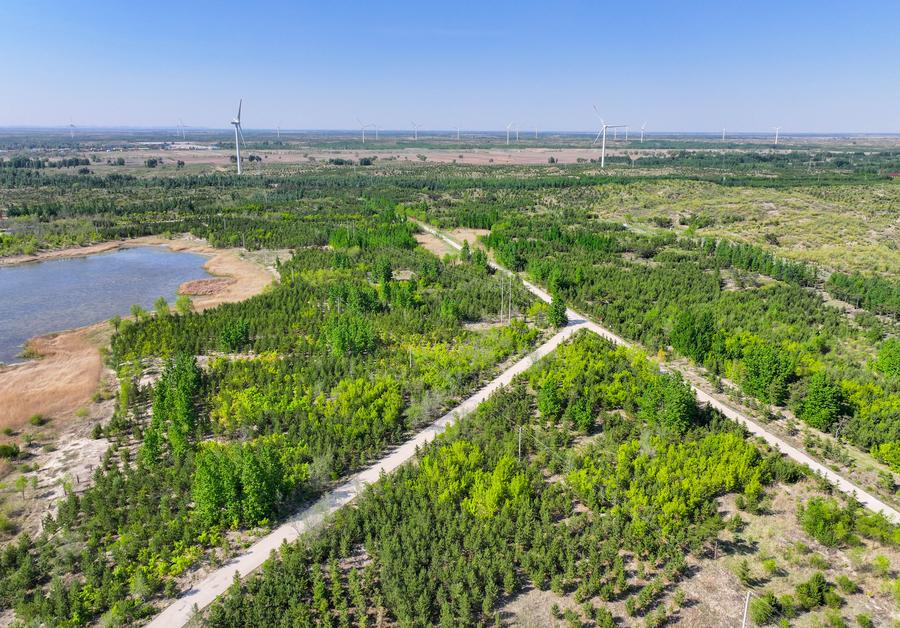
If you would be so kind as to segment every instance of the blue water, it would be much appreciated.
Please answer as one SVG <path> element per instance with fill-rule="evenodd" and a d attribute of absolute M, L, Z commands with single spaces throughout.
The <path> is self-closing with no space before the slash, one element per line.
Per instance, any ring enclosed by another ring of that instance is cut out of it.
<path fill-rule="evenodd" d="M 163 296 L 173 305 L 178 286 L 186 281 L 210 276 L 202 267 L 207 259 L 200 255 L 152 247 L 137 247 L 89 256 L 40 262 L 0 268 L 0 362 L 12 363 L 17 361 L 27 339 L 52 332 L 84 326 L 120 315 L 128 314 L 132 304 L 136 303 L 149 310 L 157 298 Z"/>

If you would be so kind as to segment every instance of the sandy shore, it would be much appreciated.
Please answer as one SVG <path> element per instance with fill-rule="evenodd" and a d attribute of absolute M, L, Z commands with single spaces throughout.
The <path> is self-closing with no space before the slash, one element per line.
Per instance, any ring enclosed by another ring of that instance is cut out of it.
<path fill-rule="evenodd" d="M 108 343 L 111 333 L 110 325 L 104 321 L 85 327 L 32 338 L 28 347 L 42 358 L 24 363 L 0 367 L 0 427 L 18 428 L 25 425 L 33 414 L 42 414 L 57 420 L 72 421 L 79 409 L 88 406 L 99 385 L 104 369 L 99 350 Z M 223 303 L 243 300 L 260 292 L 276 278 L 271 271 L 244 257 L 242 249 L 215 249 L 202 240 L 186 236 L 170 240 L 157 237 L 147 237 L 24 256 L 0 260 L 0 266 L 81 256 L 134 246 L 164 246 L 172 250 L 199 253 L 209 258 L 204 267 L 215 278 L 188 282 L 195 308 L 200 311 Z"/>

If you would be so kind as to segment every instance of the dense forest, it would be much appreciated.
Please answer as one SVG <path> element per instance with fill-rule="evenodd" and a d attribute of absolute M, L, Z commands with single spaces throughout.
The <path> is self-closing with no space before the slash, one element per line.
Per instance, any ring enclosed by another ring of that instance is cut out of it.
<path fill-rule="evenodd" d="M 830 272 L 802 246 L 787 247 L 780 224 L 739 203 L 742 195 L 845 203 L 858 197 L 873 221 L 893 216 L 896 194 L 885 182 L 865 187 L 896 159 L 891 155 L 822 154 L 809 165 L 788 154 L 758 158 L 688 154 L 636 160 L 611 176 L 588 164 L 543 167 L 324 163 L 244 177 L 223 173 L 79 173 L 82 158 L 5 160 L 0 168 L 0 257 L 145 235 L 193 234 L 218 247 L 279 250 L 278 281 L 257 297 L 198 313 L 185 303 L 117 320 L 107 356 L 121 384 L 113 418 L 94 431 L 112 442 L 85 493 L 65 487 L 65 497 L 37 536 L 22 535 L 0 551 L 0 601 L 24 622 L 71 625 L 139 622 L 179 591 L 192 566 L 222 564 L 239 547 L 436 417 L 564 321 L 567 303 L 647 348 L 702 365 L 722 391 L 734 385 L 756 401 L 865 449 L 900 473 L 900 356 L 897 269 L 846 256 Z M 385 478 L 316 538 L 302 539 L 212 608 L 205 620 L 215 625 L 369 625 L 385 619 L 411 625 L 492 623 L 509 597 L 534 587 L 577 598 L 582 612 L 556 618 L 608 626 L 622 620 L 662 626 L 673 607 L 664 604 L 723 529 L 740 528 L 740 517 L 721 517 L 717 503 L 736 494 L 744 512 L 761 514 L 776 484 L 802 481 L 805 472 L 745 438 L 739 427 L 698 406 L 682 380 L 660 375 L 644 355 L 582 336 L 510 386 L 392 477 Z M 496 261 L 526 275 L 554 293 L 554 306 L 536 304 L 518 280 L 510 288 L 491 270 L 481 249 L 440 259 L 419 247 L 411 216 L 442 226 L 490 230 L 482 240 Z M 831 547 L 863 537 L 896 544 L 896 531 L 854 505 L 823 497 L 797 513 L 808 535 Z M 827 606 L 838 585 L 815 577 L 788 599 L 761 597 L 755 611 L 783 617 Z M 849 314 L 824 302 L 827 295 L 853 306 Z M 624 604 L 626 617 L 613 617 L 604 602 Z M 738 224 L 749 236 L 730 237 Z"/>
<path fill-rule="evenodd" d="M 584 333 L 533 368 L 420 453 L 417 461 L 380 480 L 351 508 L 340 511 L 322 534 L 302 539 L 284 549 L 248 581 L 236 581 L 227 595 L 207 612 L 205 623 L 215 626 L 377 625 L 384 619 L 402 624 L 451 626 L 496 623 L 505 600 L 532 587 L 574 597 L 580 610 L 559 617 L 577 625 L 613 626 L 624 620 L 658 626 L 675 619 L 662 601 L 690 574 L 688 559 L 711 552 L 713 541 L 724 527 L 739 525 L 740 515 L 725 521 L 716 508 L 716 497 L 738 492 L 743 509 L 752 512 L 764 507 L 768 487 L 777 482 L 795 483 L 805 476 L 799 467 L 747 441 L 737 425 L 697 406 L 688 387 L 675 376 L 658 374 L 646 357 Z M 841 513 L 848 535 L 864 534 L 892 544 L 897 534 L 884 519 L 851 509 Z M 801 515 L 811 529 L 834 530 L 833 518 L 813 505 Z M 824 601 L 802 599 L 793 612 L 797 614 L 823 606 Z M 614 617 L 605 604 L 624 601 L 626 617 Z"/>
<path fill-rule="evenodd" d="M 358 202 L 355 215 L 320 213 L 317 222 L 279 236 L 295 239 L 295 255 L 278 265 L 282 280 L 254 298 L 204 311 L 171 311 L 163 301 L 154 313 L 134 309 L 134 318 L 118 321 L 109 356 L 121 383 L 116 416 L 98 432 L 113 442 L 85 493 L 68 492 L 56 515 L 46 519 L 41 536 L 22 539 L 6 548 L 0 562 L 0 599 L 24 621 L 79 625 L 104 616 L 104 621 L 134 621 L 153 612 L 152 601 L 177 593 L 179 576 L 199 561 L 221 562 L 255 528 L 263 529 L 405 437 L 410 430 L 433 419 L 489 377 L 501 362 L 532 347 L 542 333 L 533 317 L 523 322 L 531 301 L 523 287 L 495 278 L 482 257 L 440 260 L 415 245 L 413 225 L 384 203 Z M 501 305 L 517 314 L 504 324 L 497 324 Z"/>
<path fill-rule="evenodd" d="M 826 305 L 818 294 L 806 288 L 816 282 L 816 273 L 809 265 L 778 259 L 756 246 L 711 239 L 677 237 L 672 234 L 645 235 L 571 213 L 564 215 L 511 216 L 494 224 L 484 241 L 502 264 L 525 273 L 626 337 L 636 340 L 653 351 L 670 347 L 708 369 L 714 377 L 728 378 L 761 403 L 790 408 L 798 418 L 821 430 L 837 433 L 900 471 L 900 383 L 889 366 L 877 366 L 891 360 L 890 354 L 878 361 L 855 358 L 847 346 L 859 342 L 861 325 L 872 354 L 891 339 L 895 326 L 869 316 L 850 321 L 838 310 Z M 856 281 L 849 290 L 862 286 L 886 284 Z"/>

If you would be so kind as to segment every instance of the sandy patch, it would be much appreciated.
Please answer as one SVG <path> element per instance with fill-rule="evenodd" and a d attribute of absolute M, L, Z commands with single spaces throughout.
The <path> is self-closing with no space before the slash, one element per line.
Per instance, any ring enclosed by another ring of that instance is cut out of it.
<path fill-rule="evenodd" d="M 40 414 L 53 418 L 69 414 L 89 404 L 99 384 L 103 366 L 98 347 L 89 340 L 91 332 L 98 332 L 100 327 L 109 327 L 105 322 L 90 327 L 34 338 L 29 343 L 29 348 L 41 355 L 43 359 L 0 368 L 0 427 L 18 428 L 26 424 L 31 415 Z"/>
<path fill-rule="evenodd" d="M 476 248 L 474 247 L 484 248 L 480 242 L 479 238 L 490 234 L 490 229 L 461 228 L 457 228 L 448 232 L 448 235 L 454 240 L 458 242 L 468 241 L 471 248 Z"/>
<path fill-rule="evenodd" d="M 0 428 L 24 426 L 33 414 L 42 414 L 52 418 L 69 417 L 80 408 L 87 406 L 98 387 L 103 369 L 99 348 L 108 344 L 111 329 L 107 323 L 103 322 L 83 328 L 39 337 L 29 341 L 29 347 L 42 359 L 0 368 Z M 215 249 L 202 240 L 186 237 L 169 240 L 157 237 L 145 237 L 122 242 L 105 243 L 101 246 L 50 252 L 20 260 L 15 263 L 85 255 L 124 247 L 154 245 L 167 247 L 174 251 L 189 251 L 209 256 L 203 267 L 217 278 L 202 281 L 203 290 L 192 299 L 195 309 L 202 310 L 224 303 L 243 300 L 260 292 L 274 280 L 274 273 L 245 258 L 240 249 Z"/>
<path fill-rule="evenodd" d="M 240 301 L 258 294 L 278 276 L 273 267 L 263 267 L 251 259 L 258 253 L 250 253 L 239 248 L 225 249 L 214 248 L 201 239 L 185 235 L 170 240 L 155 236 L 133 239 L 121 244 L 121 246 L 140 246 L 151 245 L 164 246 L 173 251 L 198 253 L 209 258 L 203 266 L 206 271 L 220 279 L 225 278 L 231 282 L 226 285 L 220 284 L 221 289 L 212 294 L 202 294 L 192 298 L 195 309 L 202 310 L 221 304 Z"/>
<path fill-rule="evenodd" d="M 191 296 L 210 296 L 220 294 L 236 281 L 230 278 L 213 278 L 211 279 L 204 279 L 189 281 L 181 285 L 178 290 L 179 294 Z"/>
<path fill-rule="evenodd" d="M 457 251 L 451 247 L 443 240 L 427 232 L 414 234 L 414 236 L 419 245 L 435 255 L 439 258 L 443 258 L 447 254 L 455 255 Z"/>
<path fill-rule="evenodd" d="M 54 260 L 55 259 L 64 259 L 89 255 L 101 253 L 117 249 L 124 245 L 124 241 L 109 241 L 86 246 L 46 251 L 42 251 L 31 255 L 20 255 L 0 257 L 0 266 L 10 266 L 33 262 Z"/>

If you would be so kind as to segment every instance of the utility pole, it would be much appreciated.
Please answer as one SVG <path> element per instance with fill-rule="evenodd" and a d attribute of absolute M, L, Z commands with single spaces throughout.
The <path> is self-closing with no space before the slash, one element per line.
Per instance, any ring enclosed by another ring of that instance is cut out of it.
<path fill-rule="evenodd" d="M 510 284 L 509 294 L 508 309 L 508 322 L 511 322 L 511 314 L 512 300 L 513 280 L 512 275 L 509 276 Z"/>
<path fill-rule="evenodd" d="M 742 623 L 742 628 L 746 628 L 746 623 L 748 611 L 749 601 L 751 596 L 751 592 L 749 590 L 746 595 Z"/>

